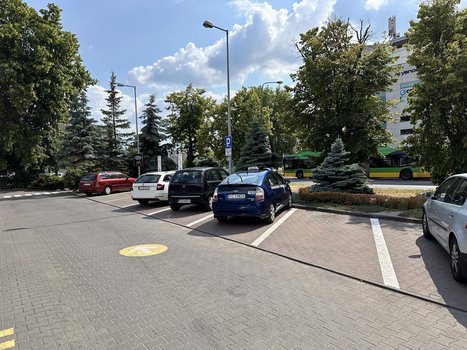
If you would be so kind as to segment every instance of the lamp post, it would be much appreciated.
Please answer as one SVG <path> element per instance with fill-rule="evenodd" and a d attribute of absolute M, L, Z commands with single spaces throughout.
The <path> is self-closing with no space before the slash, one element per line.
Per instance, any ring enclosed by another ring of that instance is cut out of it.
<path fill-rule="evenodd" d="M 130 87 L 134 89 L 134 100 L 135 110 L 136 130 L 136 137 L 137 149 L 138 155 L 140 154 L 139 135 L 138 125 L 137 106 L 136 91 L 136 87 L 137 86 L 124 84 L 120 83 L 115 84 L 119 87 Z M 140 176 L 141 172 L 140 165 L 138 165 L 138 177 Z"/>
<path fill-rule="evenodd" d="M 230 85 L 229 62 L 229 34 L 228 30 L 219 27 L 214 25 L 208 21 L 203 21 L 203 27 L 211 29 L 211 28 L 215 28 L 220 30 L 226 33 L 226 38 L 227 60 L 227 104 L 228 102 L 227 111 L 227 118 L 228 136 L 231 137 L 231 115 L 230 92 Z M 230 153 L 228 156 L 228 167 L 230 174 L 232 171 L 232 149 L 230 149 Z"/>
<path fill-rule="evenodd" d="M 279 80 L 277 81 L 270 81 L 264 82 L 261 86 L 261 110 L 260 108 L 261 113 L 261 117 L 264 118 L 263 112 L 263 108 L 264 92 L 263 94 L 264 85 L 272 83 L 280 84 L 279 85 L 283 83 L 284 82 Z"/>

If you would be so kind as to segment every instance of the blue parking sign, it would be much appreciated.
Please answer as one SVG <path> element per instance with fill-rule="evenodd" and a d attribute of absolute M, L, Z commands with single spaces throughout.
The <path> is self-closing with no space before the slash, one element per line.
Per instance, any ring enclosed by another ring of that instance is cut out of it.
<path fill-rule="evenodd" d="M 224 139 L 224 144 L 225 148 L 232 148 L 232 136 L 225 136 Z"/>

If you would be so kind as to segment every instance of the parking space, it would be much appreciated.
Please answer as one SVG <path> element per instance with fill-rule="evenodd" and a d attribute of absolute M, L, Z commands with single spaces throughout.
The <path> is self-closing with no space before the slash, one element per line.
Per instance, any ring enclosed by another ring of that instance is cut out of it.
<path fill-rule="evenodd" d="M 192 205 L 182 207 L 179 211 L 173 212 L 163 202 L 142 206 L 132 200 L 128 192 L 108 196 L 99 196 L 87 197 L 93 200 L 120 208 L 167 221 L 206 233 L 250 245 L 285 256 L 359 279 L 392 287 L 452 306 L 467 310 L 467 285 L 459 284 L 452 279 L 448 254 L 434 241 L 428 241 L 423 237 L 420 224 L 387 220 L 372 220 L 368 217 L 335 214 L 310 210 L 298 209 L 292 212 L 284 211 L 278 214 L 273 225 L 268 225 L 258 219 L 242 218 L 233 218 L 224 223 L 220 223 L 201 207 Z M 261 236 L 260 243 L 254 244 Z"/>

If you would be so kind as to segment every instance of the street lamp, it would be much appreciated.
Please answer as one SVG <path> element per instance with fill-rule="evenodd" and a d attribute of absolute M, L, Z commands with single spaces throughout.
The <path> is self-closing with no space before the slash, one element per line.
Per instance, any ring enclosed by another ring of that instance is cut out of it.
<path fill-rule="evenodd" d="M 260 108 L 261 114 L 261 118 L 262 116 L 264 120 L 263 106 L 264 92 L 263 94 L 264 85 L 272 83 L 280 84 L 279 85 L 283 83 L 284 82 L 279 80 L 277 81 L 270 81 L 264 82 L 261 86 L 261 110 Z"/>
<path fill-rule="evenodd" d="M 214 25 L 208 21 L 204 21 L 203 24 L 204 27 L 209 29 L 214 28 L 218 29 L 226 33 L 226 37 L 227 59 L 227 103 L 228 101 L 227 114 L 228 137 L 231 137 L 231 115 L 230 92 L 230 85 L 229 62 L 229 34 L 228 30 L 219 27 Z M 230 174 L 232 171 L 232 149 L 230 149 L 230 153 L 228 156 L 228 167 Z"/>
<path fill-rule="evenodd" d="M 135 110 L 136 130 L 136 137 L 137 149 L 138 155 L 140 154 L 139 135 L 138 124 L 137 107 L 136 90 L 136 86 L 132 85 L 128 85 L 120 83 L 115 84 L 119 87 L 130 87 L 134 89 L 134 100 Z M 138 165 L 138 177 L 140 176 L 141 172 L 140 165 Z"/>

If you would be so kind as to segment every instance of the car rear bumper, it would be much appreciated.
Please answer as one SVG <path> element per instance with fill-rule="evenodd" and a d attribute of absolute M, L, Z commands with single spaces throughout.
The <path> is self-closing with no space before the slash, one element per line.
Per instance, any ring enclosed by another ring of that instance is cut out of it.
<path fill-rule="evenodd" d="M 267 217 L 269 213 L 268 206 L 263 202 L 258 203 L 258 202 L 243 204 L 233 205 L 235 204 L 220 204 L 217 202 L 213 202 L 213 211 L 214 217 L 228 217 L 226 216 L 235 217 L 257 217 L 262 219 Z"/>
<path fill-rule="evenodd" d="M 142 199 L 158 201 L 166 201 L 168 200 L 168 196 L 166 194 L 150 193 L 133 192 L 132 191 L 131 196 L 133 200 L 138 200 Z"/>
<path fill-rule="evenodd" d="M 168 200 L 170 204 L 186 205 L 193 204 L 202 204 L 204 205 L 208 202 L 205 200 L 200 196 L 186 196 L 178 195 L 176 196 L 170 196 L 169 195 Z M 191 201 L 188 203 L 182 203 L 187 201 L 189 201 L 187 200 Z"/>

